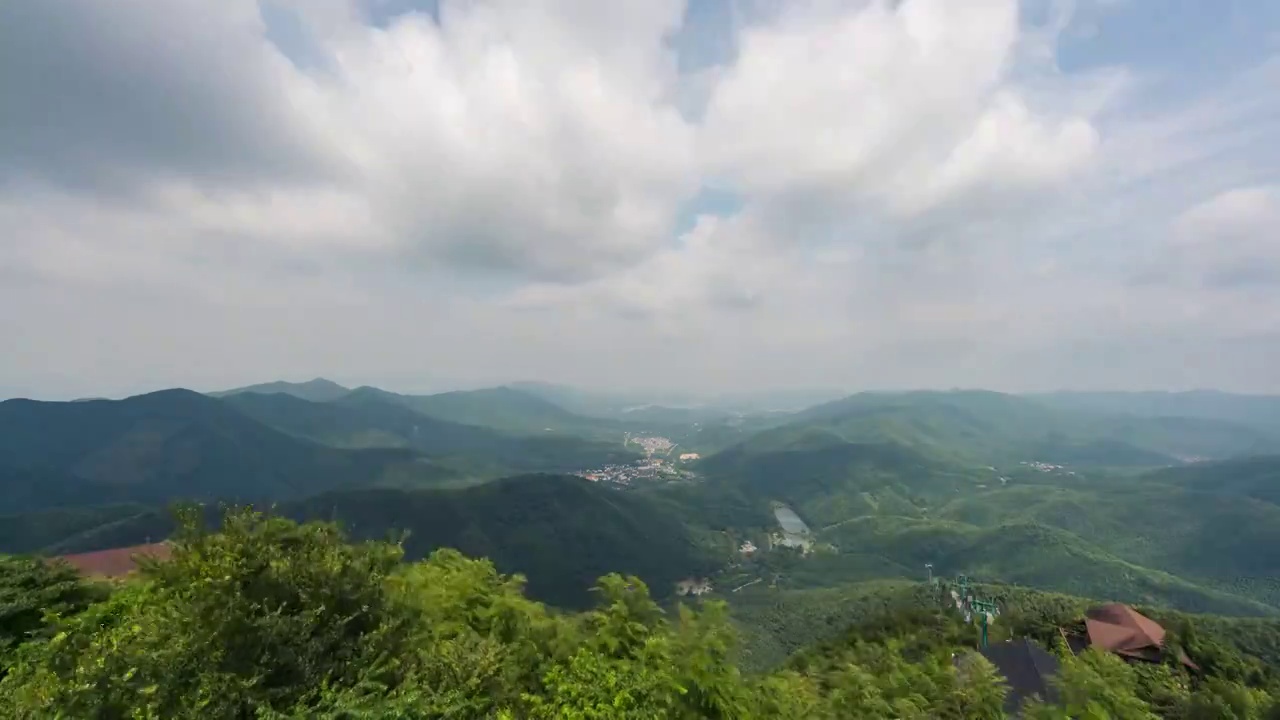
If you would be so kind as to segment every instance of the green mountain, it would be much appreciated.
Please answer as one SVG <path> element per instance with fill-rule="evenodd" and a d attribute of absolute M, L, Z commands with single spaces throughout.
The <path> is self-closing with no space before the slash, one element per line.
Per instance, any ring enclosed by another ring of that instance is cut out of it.
<path fill-rule="evenodd" d="M 800 561 L 760 558 L 729 574 L 727 584 L 736 586 L 765 579 L 786 587 L 815 587 L 858 580 L 919 577 L 926 562 L 942 571 L 1075 593 L 1234 614 L 1275 613 L 1280 607 L 1280 515 L 1275 488 L 1280 462 L 1273 458 L 1247 458 L 1156 470 L 1140 474 L 1091 469 L 1078 472 L 1019 466 L 1006 470 L 979 467 L 940 449 L 981 417 L 990 436 L 983 440 L 995 455 L 1000 446 L 991 438 L 1035 431 L 1013 430 L 986 417 L 1010 417 L 1006 396 L 977 396 L 978 401 L 993 404 L 983 416 L 955 406 L 926 415 L 937 423 L 915 425 L 916 434 L 892 435 L 901 442 L 849 443 L 847 418 L 881 417 L 878 404 L 861 397 L 841 408 L 824 408 L 807 416 L 834 418 L 837 423 L 794 423 L 763 432 L 696 465 L 707 479 L 700 487 L 663 491 L 714 527 L 765 547 L 780 527 L 771 516 L 773 503 L 787 504 L 809 527 L 814 553 Z M 1118 450 L 1100 441 L 1075 447 L 1081 452 L 1091 447 L 1108 459 L 1096 464 L 1117 467 Z M 914 420 L 923 417 L 912 402 L 892 406 Z M 1129 449 L 1136 465 L 1142 465 L 1140 451 Z M 936 410 L 936 398 L 925 398 L 926 408 Z M 1035 419 L 1030 411 L 1020 420 L 1027 425 Z M 1062 458 L 1042 450 L 1040 458 Z"/>
<path fill-rule="evenodd" d="M 309 381 L 298 383 L 279 381 L 257 384 L 223 391 L 208 393 L 212 397 L 228 397 L 247 393 L 268 394 L 285 394 L 315 402 L 326 402 L 339 399 L 351 391 L 347 388 L 324 378 L 316 378 Z"/>
<path fill-rule="evenodd" d="M 153 534 L 144 529 L 141 534 L 144 542 L 166 536 L 171 529 L 168 521 L 158 522 L 156 508 L 147 505 L 122 503 L 77 507 L 58 507 L 37 511 L 0 515 L 0 553 L 61 555 L 85 549 L 104 549 L 131 545 L 138 534 L 140 525 L 154 521 L 159 530 Z M 111 536 L 118 531 L 121 537 Z"/>
<path fill-rule="evenodd" d="M 466 425 L 485 427 L 511 433 L 526 435 L 566 434 L 595 439 L 623 440 L 623 429 L 609 421 L 575 414 L 541 397 L 508 387 L 501 387 L 426 395 L 403 395 L 363 386 L 338 401 L 344 403 L 364 402 L 374 398 L 395 403 L 421 414 L 441 420 Z"/>
<path fill-rule="evenodd" d="M 1264 433 L 1217 420 L 1189 418 L 1147 418 L 1056 408 L 1033 399 L 985 391 L 921 391 L 900 393 L 862 393 L 805 410 L 778 427 L 744 442 L 778 449 L 821 432 L 851 443 L 893 443 L 912 448 L 938 460 L 980 466 L 1034 461 L 1102 467 L 1147 467 L 1176 464 L 1181 458 L 1226 457 L 1256 453 L 1270 447 L 1280 447 L 1276 439 Z"/>
<path fill-rule="evenodd" d="M 344 450 L 327 447 L 282 433 L 244 415 L 223 401 L 186 390 L 167 390 L 117 401 L 55 402 L 12 400 L 0 403 L 0 487 L 4 488 L 9 512 L 64 505 L 84 506 L 112 502 L 160 503 L 182 498 L 237 498 L 266 500 L 307 495 L 336 488 L 394 484 L 427 484 L 447 481 L 455 474 L 404 449 Z"/>
<path fill-rule="evenodd" d="M 1280 607 L 1280 506 L 1239 496 L 1201 492 L 1164 484 L 1162 472 L 1116 486 L 1036 487 L 1029 486 L 1002 488 L 959 498 L 939 509 L 933 517 L 988 529 L 1009 522 L 1035 523 L 1067 532 L 1112 555 L 1141 566 L 1168 572 L 1199 586 L 1227 592 Z"/>
<path fill-rule="evenodd" d="M 0 559 L 0 716 L 28 717 L 34 708 L 63 717 L 255 717 L 500 718 L 739 719 L 1062 718 L 1274 718 L 1280 711 L 1280 622 L 1186 615 L 1148 606 L 1137 609 L 1163 626 L 1162 655 L 1195 662 L 1130 663 L 1102 650 L 1044 656 L 1062 637 L 1059 628 L 1079 628 L 1091 600 L 995 585 L 970 586 L 976 595 L 995 600 L 1001 611 L 989 628 L 993 650 L 1012 637 L 1022 655 L 1040 645 L 1034 673 L 977 646 L 980 630 L 945 603 L 952 586 L 884 582 L 799 593 L 747 588 L 729 609 L 717 602 L 662 608 L 641 578 L 610 573 L 594 582 L 593 608 L 569 613 L 526 598 L 521 583 L 495 571 L 493 564 L 444 549 L 419 562 L 402 563 L 402 548 L 383 542 L 352 543 L 332 526 L 236 513 L 215 533 L 186 525 L 168 558 L 114 584 L 87 582 L 70 568 L 30 558 Z M 1028 691 L 1027 676 L 1044 674 L 1054 692 L 1029 705 L 1008 702 L 1009 685 Z"/>
<path fill-rule="evenodd" d="M 731 614 L 743 639 L 742 663 L 755 671 L 771 669 L 849 640 L 886 616 L 934 612 L 939 604 L 939 590 L 922 582 L 887 580 L 843 584 L 826 588 L 782 590 L 753 586 L 732 597 Z M 996 601 L 1001 612 L 990 627 L 992 644 L 1010 637 L 1030 637 L 1050 646 L 1059 628 L 1077 623 L 1088 608 L 1114 600 L 1106 596 L 1086 597 L 997 583 L 974 583 L 975 595 Z M 1186 613 L 1159 606 L 1138 604 L 1137 609 L 1173 632 L 1190 625 L 1199 633 L 1250 657 L 1260 665 L 1280 668 L 1280 617 L 1235 617 Z M 1207 653 L 1200 653 L 1198 659 L 1208 665 Z"/>
<path fill-rule="evenodd" d="M 281 507 L 282 512 L 297 519 L 336 519 L 356 538 L 385 538 L 389 530 L 407 530 L 406 553 L 411 558 L 422 557 L 440 547 L 453 547 L 473 557 L 489 557 L 501 572 L 525 574 L 530 595 L 556 605 L 578 607 L 591 603 L 589 590 L 599 576 L 612 572 L 637 575 L 659 595 L 668 595 L 680 579 L 710 573 L 716 564 L 685 526 L 643 495 L 620 491 L 571 476 L 540 475 L 515 477 L 455 491 L 418 491 L 372 490 L 328 493 Z"/>
<path fill-rule="evenodd" d="M 1180 417 L 1205 419 L 1224 422 L 1264 432 L 1270 436 L 1280 435 L 1280 395 L 1245 395 L 1206 390 L 1181 392 L 1062 392 L 1031 396 L 1039 401 L 1060 408 L 1152 418 Z"/>
<path fill-rule="evenodd" d="M 677 581 L 690 576 L 704 576 L 715 569 L 715 560 L 684 524 L 647 497 L 603 487 L 573 476 L 529 475 L 456 490 L 404 490 L 385 488 L 335 491 L 273 505 L 271 512 L 298 520 L 336 520 L 353 538 L 378 540 L 407 531 L 403 546 L 410 560 L 424 557 L 437 548 L 452 547 L 472 556 L 490 558 L 502 572 L 526 574 L 530 595 L 559 606 L 583 606 L 590 603 L 589 589 L 600 575 L 621 571 L 641 577 L 660 595 L 669 594 Z M 90 509 L 49 511 L 4 519 L 0 526 L 0 551 L 63 554 L 134 545 L 167 537 L 175 528 L 170 514 L 160 509 L 132 506 L 116 506 Z M 208 520 L 216 521 L 217 508 L 209 507 Z"/>
<path fill-rule="evenodd" d="M 966 574 L 983 581 L 1008 583 L 1085 596 L 1174 607 L 1195 612 L 1212 612 L 1233 615 L 1280 615 L 1280 608 L 1236 594 L 1200 585 L 1171 573 L 1146 567 L 1118 557 L 1070 532 L 1032 522 L 1018 521 L 983 527 L 941 520 L 882 517 L 863 517 L 817 532 L 817 539 L 863 555 L 879 556 L 904 567 L 922 569 L 929 562 L 942 575 Z"/>
<path fill-rule="evenodd" d="M 792 438 L 784 450 L 765 450 L 766 445 L 743 444 L 712 456 L 697 466 L 712 486 L 725 486 L 759 501 L 777 500 L 791 505 L 812 524 L 821 526 L 868 514 L 921 515 L 930 506 L 951 498 L 957 493 L 992 480 L 989 472 L 973 472 L 937 461 L 911 449 L 896 444 L 854 444 L 817 432 L 801 438 Z"/>
<path fill-rule="evenodd" d="M 1197 463 L 1175 468 L 1171 468 L 1149 475 L 1150 479 L 1188 489 L 1209 493 L 1239 495 L 1280 505 L 1280 456 L 1270 455 L 1234 459 L 1216 462 Z"/>
<path fill-rule="evenodd" d="M 526 472 L 574 472 L 612 463 L 628 462 L 638 457 L 618 444 L 587 440 L 565 435 L 520 436 L 482 427 L 440 420 L 411 409 L 388 394 L 359 389 L 336 402 L 317 403 L 282 394 L 241 393 L 223 400 L 245 414 L 273 427 L 299 437 L 338 447 L 355 448 L 409 448 L 431 457 L 441 464 L 458 469 L 458 473 L 483 479 Z"/>

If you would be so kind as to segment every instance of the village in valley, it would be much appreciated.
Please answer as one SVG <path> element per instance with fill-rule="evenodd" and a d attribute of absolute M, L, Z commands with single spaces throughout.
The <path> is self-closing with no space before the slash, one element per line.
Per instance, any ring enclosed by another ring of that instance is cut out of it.
<path fill-rule="evenodd" d="M 625 464 L 611 464 L 578 473 L 581 477 L 594 482 L 602 482 L 622 486 L 629 486 L 636 482 L 669 482 L 693 480 L 697 475 L 683 466 L 699 459 L 700 455 L 694 452 L 676 453 L 677 445 L 667 437 L 640 436 L 632 437 L 629 433 L 624 440 L 624 445 L 630 449 L 637 448 L 644 452 L 644 458 Z"/>

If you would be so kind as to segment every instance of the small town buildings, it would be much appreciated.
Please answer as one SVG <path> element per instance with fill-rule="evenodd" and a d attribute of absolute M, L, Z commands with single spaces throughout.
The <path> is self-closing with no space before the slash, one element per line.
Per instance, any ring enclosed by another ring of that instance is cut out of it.
<path fill-rule="evenodd" d="M 678 582 L 676 586 L 676 591 L 678 595 L 685 596 L 691 595 L 698 596 L 711 592 L 712 588 L 710 581 L 705 579 L 697 579 L 689 578 Z"/>

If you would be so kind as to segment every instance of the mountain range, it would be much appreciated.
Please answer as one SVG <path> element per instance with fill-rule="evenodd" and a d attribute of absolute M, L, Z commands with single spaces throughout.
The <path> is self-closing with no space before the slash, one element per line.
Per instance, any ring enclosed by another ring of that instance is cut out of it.
<path fill-rule="evenodd" d="M 55 553 L 125 545 L 163 537 L 172 526 L 163 507 L 175 501 L 250 502 L 298 518 L 336 518 L 364 538 L 408 529 L 407 550 L 416 555 L 444 545 L 493 558 L 503 571 L 527 573 L 532 593 L 558 604 L 581 606 L 588 580 L 613 568 L 629 571 L 670 590 L 679 579 L 707 577 L 727 598 L 738 585 L 763 583 L 775 592 L 802 592 L 843 583 L 918 579 L 927 562 L 937 571 L 1098 597 L 1241 615 L 1280 615 L 1280 442 L 1267 412 L 1272 399 L 1241 396 L 1072 395 L 1019 396 L 983 391 L 861 393 L 796 411 L 751 414 L 734 407 L 622 404 L 598 394 L 530 384 L 426 395 L 408 395 L 317 380 L 301 383 L 277 382 L 206 394 L 174 389 L 120 400 L 51 403 L 17 399 L 0 403 L 0 479 L 7 505 L 0 521 L 0 551 Z M 685 473 L 620 486 L 571 476 L 649 463 L 634 437 L 663 436 L 676 445 L 654 456 Z M 786 506 L 808 524 L 806 555 L 781 548 L 776 508 Z M 703 457 L 680 464 L 675 456 L 690 451 Z M 739 551 L 748 542 L 760 549 L 753 555 Z"/>

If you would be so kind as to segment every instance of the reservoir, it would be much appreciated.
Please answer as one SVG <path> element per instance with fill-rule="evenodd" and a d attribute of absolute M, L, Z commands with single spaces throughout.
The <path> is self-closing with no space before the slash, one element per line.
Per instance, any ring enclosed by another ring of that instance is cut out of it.
<path fill-rule="evenodd" d="M 789 535 L 808 535 L 809 529 L 802 519 L 789 507 L 785 506 L 779 506 L 774 509 L 775 516 L 785 533 Z"/>
<path fill-rule="evenodd" d="M 812 544 L 809 529 L 802 519 L 789 507 L 782 505 L 774 507 L 774 514 L 783 531 L 780 538 L 775 536 L 774 542 L 780 546 L 799 548 L 807 552 Z"/>

